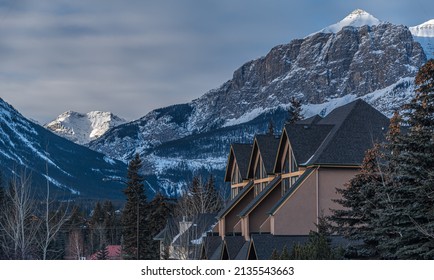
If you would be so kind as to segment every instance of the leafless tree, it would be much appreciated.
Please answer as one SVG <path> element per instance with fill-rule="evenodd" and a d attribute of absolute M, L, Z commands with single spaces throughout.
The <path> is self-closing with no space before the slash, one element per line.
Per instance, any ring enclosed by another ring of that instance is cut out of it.
<path fill-rule="evenodd" d="M 194 259 L 199 257 L 199 250 L 203 241 L 203 238 L 207 231 L 210 231 L 212 226 L 215 215 L 223 206 L 223 196 L 221 191 L 216 190 L 212 176 L 208 181 L 204 181 L 201 176 L 196 176 L 189 187 L 185 191 L 179 199 L 177 205 L 174 210 L 174 216 L 167 224 L 168 249 L 170 258 L 177 259 Z"/>
<path fill-rule="evenodd" d="M 35 211 L 35 204 L 30 190 L 31 182 L 31 176 L 24 171 L 20 176 L 16 175 L 12 180 L 6 193 L 7 206 L 3 205 L 4 218 L 1 219 L 0 228 L 4 233 L 6 241 L 4 245 L 8 247 L 4 250 L 10 259 L 29 259 L 34 257 L 32 254 L 32 248 L 34 245 L 36 235 L 41 222 L 39 218 L 34 215 Z"/>
<path fill-rule="evenodd" d="M 68 208 L 66 205 L 66 209 L 62 210 L 60 206 L 56 207 L 55 204 L 56 200 L 53 199 L 49 196 L 51 195 L 50 188 L 50 183 L 48 175 L 48 164 L 46 164 L 46 195 L 44 201 L 44 208 L 40 216 L 41 222 L 41 234 L 37 237 L 37 242 L 42 252 L 42 259 L 45 260 L 47 259 L 47 255 L 51 244 L 57 238 L 60 231 L 65 223 L 68 219 Z M 61 253 L 60 251 L 55 253 Z"/>

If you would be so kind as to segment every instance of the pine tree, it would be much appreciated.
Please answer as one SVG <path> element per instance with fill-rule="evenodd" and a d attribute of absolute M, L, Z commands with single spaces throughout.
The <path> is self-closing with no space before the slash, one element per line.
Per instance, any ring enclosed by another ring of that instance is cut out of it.
<path fill-rule="evenodd" d="M 290 101 L 290 106 L 288 112 L 288 118 L 287 123 L 292 124 L 296 123 L 298 121 L 303 119 L 301 103 L 299 100 L 294 97 L 292 97 Z"/>
<path fill-rule="evenodd" d="M 333 224 L 334 231 L 352 240 L 363 241 L 360 245 L 356 246 L 357 253 L 359 258 L 376 258 L 379 256 L 378 247 L 378 237 L 374 234 L 375 228 L 374 224 L 379 214 L 378 210 L 379 204 L 379 192 L 384 186 L 384 176 L 379 163 L 381 158 L 380 145 L 376 144 L 373 148 L 368 150 L 365 154 L 360 173 L 355 176 L 345 187 L 337 190 L 341 197 L 335 201 L 344 207 L 339 210 L 333 210 L 333 214 L 329 219 Z"/>
<path fill-rule="evenodd" d="M 122 221 L 123 229 L 123 247 L 124 259 L 151 259 L 152 257 L 150 253 L 152 240 L 147 221 L 149 214 L 149 208 L 146 195 L 144 189 L 144 178 L 140 173 L 142 166 L 142 161 L 139 155 L 137 153 L 132 161 L 131 160 L 128 166 L 127 179 L 128 179 L 126 188 L 124 191 L 127 200 L 123 211 Z"/>

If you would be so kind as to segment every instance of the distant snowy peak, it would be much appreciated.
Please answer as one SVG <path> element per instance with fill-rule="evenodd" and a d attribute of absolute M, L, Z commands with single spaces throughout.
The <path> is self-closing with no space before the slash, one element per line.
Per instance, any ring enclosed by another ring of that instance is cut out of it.
<path fill-rule="evenodd" d="M 94 111 L 84 114 L 72 111 L 67 111 L 58 116 L 55 120 L 45 125 L 46 128 L 59 135 L 79 144 L 86 144 L 100 137 L 111 128 L 122 124 L 127 121 L 109 112 Z"/>
<path fill-rule="evenodd" d="M 413 36 L 420 37 L 434 37 L 434 19 L 432 19 L 428 21 L 416 26 L 412 27 L 409 28 Z"/>
<path fill-rule="evenodd" d="M 359 27 L 366 25 L 372 26 L 377 25 L 381 23 L 381 21 L 365 11 L 360 9 L 357 9 L 351 13 L 342 20 L 335 24 L 329 26 L 315 33 L 335 33 L 339 32 L 342 28 L 346 26 Z"/>

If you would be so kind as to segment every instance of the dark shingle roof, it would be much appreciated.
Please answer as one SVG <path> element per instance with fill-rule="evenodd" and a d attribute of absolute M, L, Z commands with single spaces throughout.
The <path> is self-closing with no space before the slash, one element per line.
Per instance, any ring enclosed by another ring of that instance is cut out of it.
<path fill-rule="evenodd" d="M 296 124 L 303 124 L 310 125 L 315 124 L 321 120 L 322 120 L 322 117 L 318 115 L 315 115 L 311 117 L 303 120 L 297 121 Z"/>
<path fill-rule="evenodd" d="M 203 238 L 202 247 L 203 254 L 201 257 L 201 259 L 210 259 L 219 247 L 221 251 L 221 244 L 223 241 L 221 237 L 219 236 L 207 236 Z"/>
<path fill-rule="evenodd" d="M 250 244 L 250 242 L 249 241 L 245 241 L 243 246 L 239 251 L 235 258 L 235 260 L 245 260 L 247 259 L 248 251 Z"/>
<path fill-rule="evenodd" d="M 251 241 L 251 247 L 250 252 L 254 251 L 258 260 L 267 260 L 271 259 L 272 254 L 275 249 L 279 255 L 282 251 L 285 246 L 290 254 L 295 244 L 302 244 L 306 243 L 309 239 L 309 235 L 297 235 L 277 236 L 269 234 L 252 234 Z M 329 236 L 331 247 L 340 247 L 345 248 L 355 243 L 354 241 L 351 241 L 341 236 Z"/>
<path fill-rule="evenodd" d="M 389 124 L 389 119 L 364 101 L 359 99 L 348 104 L 335 109 L 317 124 L 320 125 L 335 125 L 312 157 L 304 165 L 324 164 L 333 165 L 346 165 L 357 166 L 361 164 L 366 150 L 373 146 L 373 142 L 384 141 L 384 135 Z"/>
<path fill-rule="evenodd" d="M 267 174 L 273 174 L 274 170 L 274 164 L 277 152 L 279 145 L 279 138 L 277 138 L 273 135 L 257 135 L 256 140 L 258 144 L 260 153 L 262 157 Z"/>
<path fill-rule="evenodd" d="M 291 236 L 277 236 L 269 234 L 252 234 L 251 238 L 251 242 L 250 255 L 253 249 L 258 260 L 267 260 L 271 259 L 272 254 L 275 249 L 280 254 L 282 250 L 286 245 L 288 252 L 291 252 L 294 245 L 299 244 L 303 244 L 309 239 L 309 235 Z"/>
<path fill-rule="evenodd" d="M 300 166 L 319 165 L 340 165 L 359 166 L 363 159 L 366 150 L 372 147 L 373 143 L 377 141 L 383 141 L 385 132 L 389 124 L 389 119 L 381 113 L 361 99 L 359 99 L 350 103 L 335 109 L 323 119 L 317 116 L 301 121 L 291 125 L 287 124 L 284 129 L 284 135 L 286 134 L 291 144 L 297 164 Z M 278 155 L 283 157 L 282 150 L 284 148 L 280 147 Z M 277 165 L 278 160 L 276 160 L 276 171 L 280 171 Z"/>
<path fill-rule="evenodd" d="M 241 175 L 243 179 L 247 179 L 248 164 L 249 164 L 250 157 L 252 150 L 252 144 L 243 144 L 235 143 L 231 145 L 231 148 L 228 160 L 225 177 L 225 181 L 228 182 L 231 180 L 231 175 L 232 167 L 235 161 L 238 165 Z"/>
<path fill-rule="evenodd" d="M 231 201 L 230 200 L 226 207 L 221 210 L 217 215 L 218 220 L 219 219 L 226 215 L 250 190 L 252 190 L 254 183 L 255 182 L 251 181 L 234 197 Z"/>
<path fill-rule="evenodd" d="M 277 186 L 281 179 L 281 175 L 278 175 L 268 184 L 267 185 L 262 192 L 261 192 L 247 205 L 239 214 L 240 217 L 243 217 L 250 213 L 262 200 L 265 197 Z"/>
<path fill-rule="evenodd" d="M 226 236 L 224 242 L 225 240 L 225 246 L 224 250 L 226 250 L 227 255 L 230 260 L 234 260 L 237 256 L 240 251 L 243 247 L 246 242 L 243 236 Z"/>
<path fill-rule="evenodd" d="M 251 155 L 249 162 L 248 169 L 248 178 L 253 178 L 254 174 L 254 166 L 257 154 L 260 153 L 264 164 L 265 169 L 267 174 L 274 174 L 274 165 L 280 141 L 280 137 L 274 135 L 268 134 L 266 135 L 256 135 L 255 138 Z"/>
<path fill-rule="evenodd" d="M 309 160 L 333 128 L 333 125 L 321 125 L 315 124 L 311 125 L 303 124 L 295 124 L 291 125 L 285 125 L 285 132 L 288 137 L 293 150 L 294 156 L 296 161 L 298 165 L 302 165 L 304 163 Z"/>

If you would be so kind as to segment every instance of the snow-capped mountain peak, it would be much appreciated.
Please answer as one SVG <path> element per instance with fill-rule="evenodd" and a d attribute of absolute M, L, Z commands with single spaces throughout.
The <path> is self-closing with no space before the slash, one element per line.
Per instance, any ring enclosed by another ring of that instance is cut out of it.
<path fill-rule="evenodd" d="M 434 19 L 432 19 L 430 20 L 425 22 L 419 25 L 412 27 L 409 28 L 413 36 L 420 37 L 434 37 Z"/>
<path fill-rule="evenodd" d="M 343 27 L 347 26 L 360 27 L 366 25 L 372 26 L 377 25 L 381 23 L 381 21 L 365 11 L 360 9 L 356 9 L 347 16 L 342 20 L 337 23 L 334 24 L 324 28 L 317 32 L 315 33 L 336 33 L 340 31 Z"/>
<path fill-rule="evenodd" d="M 67 111 L 58 116 L 55 120 L 45 125 L 46 128 L 59 135 L 79 144 L 86 144 L 93 140 L 98 138 L 101 136 L 111 128 L 124 123 L 127 121 L 109 112 L 94 111 L 84 114 L 72 111 Z"/>

